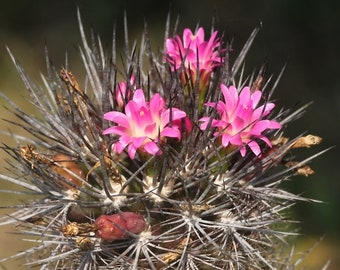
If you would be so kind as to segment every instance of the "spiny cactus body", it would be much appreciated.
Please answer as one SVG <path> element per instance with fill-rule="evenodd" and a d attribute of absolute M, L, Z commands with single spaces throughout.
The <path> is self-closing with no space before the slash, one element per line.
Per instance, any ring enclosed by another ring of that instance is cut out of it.
<path fill-rule="evenodd" d="M 146 30 L 139 47 L 135 45 L 130 53 L 126 52 L 123 71 L 117 68 L 115 39 L 112 52 L 106 52 L 100 41 L 92 37 L 89 45 L 81 23 L 80 28 L 83 45 L 78 49 L 86 71 L 86 79 L 82 82 L 77 76 L 77 70 L 70 70 L 67 66 L 59 71 L 47 61 L 47 75 L 42 77 L 43 87 L 36 85 L 10 53 L 30 95 L 32 103 L 42 114 L 35 117 L 24 111 L 2 94 L 20 121 L 14 123 L 30 133 L 30 138 L 14 135 L 20 146 L 2 146 L 12 159 L 9 163 L 11 175 L 1 175 L 2 179 L 22 187 L 37 196 L 29 202 L 19 205 L 14 213 L 1 219 L 1 224 L 19 225 L 24 235 L 36 236 L 37 246 L 11 257 L 26 256 L 28 266 L 38 266 L 42 269 L 293 269 L 294 263 L 280 251 L 286 244 L 286 237 L 293 234 L 287 229 L 292 222 L 286 211 L 297 201 L 306 199 L 281 189 L 280 184 L 295 174 L 309 175 L 313 172 L 307 164 L 315 155 L 303 161 L 287 160 L 294 148 L 307 147 L 320 142 L 321 138 L 311 135 L 287 139 L 284 128 L 303 113 L 306 106 L 295 111 L 282 109 L 270 99 L 279 79 L 266 78 L 262 68 L 246 77 L 242 68 L 244 59 L 259 29 L 255 28 L 234 63 L 230 62 L 231 45 L 215 30 L 208 40 L 202 27 L 195 31 L 185 29 L 182 36 L 168 37 L 170 23 L 168 19 L 166 31 L 164 50 L 158 53 L 153 51 Z"/>

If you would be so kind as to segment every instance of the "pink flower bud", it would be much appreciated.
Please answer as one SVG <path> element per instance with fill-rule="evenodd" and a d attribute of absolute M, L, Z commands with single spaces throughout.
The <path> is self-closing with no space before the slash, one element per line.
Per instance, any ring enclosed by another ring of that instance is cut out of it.
<path fill-rule="evenodd" d="M 124 239 L 129 237 L 129 233 L 138 234 L 142 232 L 146 227 L 146 223 L 142 215 L 132 212 L 122 212 L 117 214 L 109 215 L 101 215 L 95 220 L 95 224 L 97 228 L 96 236 L 104 240 L 109 241 Z"/>
<path fill-rule="evenodd" d="M 125 104 L 129 101 L 132 95 L 132 89 L 136 90 L 135 80 L 135 76 L 133 75 L 131 75 L 129 82 L 125 81 L 119 83 L 115 93 L 117 103 L 120 108 L 123 108 Z"/>

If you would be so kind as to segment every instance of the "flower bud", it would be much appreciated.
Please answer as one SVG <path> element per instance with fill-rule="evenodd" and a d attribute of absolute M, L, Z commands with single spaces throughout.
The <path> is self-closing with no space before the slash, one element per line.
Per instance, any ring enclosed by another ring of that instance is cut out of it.
<path fill-rule="evenodd" d="M 116 240 L 124 239 L 129 237 L 129 233 L 140 234 L 146 227 L 146 223 L 142 215 L 132 212 L 122 212 L 117 214 L 109 215 L 101 215 L 96 219 L 95 224 L 97 229 L 96 236 L 102 239 L 110 242 Z"/>
<path fill-rule="evenodd" d="M 135 76 L 133 75 L 131 75 L 129 82 L 125 81 L 119 83 L 115 93 L 117 103 L 120 108 L 123 108 L 126 103 L 131 99 L 132 93 L 132 89 L 134 90 L 136 89 L 135 80 Z"/>

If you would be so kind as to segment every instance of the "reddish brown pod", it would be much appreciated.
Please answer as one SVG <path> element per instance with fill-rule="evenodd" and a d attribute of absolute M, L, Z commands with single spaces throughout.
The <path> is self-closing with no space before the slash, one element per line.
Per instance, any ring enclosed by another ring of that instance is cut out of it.
<path fill-rule="evenodd" d="M 74 184 L 79 187 L 83 186 L 83 181 L 80 179 L 85 179 L 85 176 L 83 171 L 78 163 L 71 158 L 71 157 L 64 154 L 56 154 L 53 158 L 54 163 L 52 167 L 55 172 Z M 62 185 L 64 188 L 69 189 L 75 189 L 75 188 L 62 181 L 58 181 L 58 183 Z"/>
<path fill-rule="evenodd" d="M 102 215 L 97 218 L 94 224 L 96 225 L 96 236 L 102 239 L 110 242 L 116 240 L 124 239 L 129 237 L 129 233 L 138 234 L 145 230 L 147 225 L 142 215 L 132 212 L 122 212 L 117 214 L 109 215 Z"/>

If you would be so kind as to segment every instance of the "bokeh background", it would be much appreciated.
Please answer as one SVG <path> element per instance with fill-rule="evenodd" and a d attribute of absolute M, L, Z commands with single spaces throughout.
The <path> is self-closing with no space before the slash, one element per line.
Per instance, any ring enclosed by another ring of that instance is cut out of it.
<path fill-rule="evenodd" d="M 44 48 L 46 42 L 52 62 L 59 69 L 65 62 L 65 53 L 68 52 L 69 62 L 74 73 L 81 73 L 77 47 L 80 42 L 76 11 L 78 5 L 86 30 L 93 28 L 94 32 L 99 34 L 106 45 L 111 43 L 113 24 L 117 24 L 118 37 L 122 39 L 124 10 L 127 15 L 131 40 L 140 38 L 145 20 L 152 35 L 162 42 L 166 17 L 170 9 L 173 23 L 179 14 L 179 28 L 189 27 L 193 28 L 198 24 L 210 27 L 214 16 L 216 28 L 225 31 L 226 36 L 234 39 L 234 54 L 236 55 L 254 27 L 262 23 L 262 28 L 246 61 L 247 71 L 258 68 L 263 62 L 267 63 L 269 73 L 278 74 L 283 66 L 288 65 L 274 96 L 282 107 L 290 107 L 314 101 L 304 117 L 290 126 L 288 133 L 292 138 L 306 131 L 323 137 L 323 144 L 301 153 L 301 158 L 338 144 L 340 136 L 339 124 L 340 120 L 340 1 L 278 0 L 274 1 L 258 0 L 231 1 L 213 0 L 175 0 L 171 1 L 149 0 L 131 1 L 109 0 L 50 1 L 42 0 L 12 0 L 1 3 L 0 12 L 0 90 L 22 106 L 28 106 L 24 100 L 25 90 L 6 50 L 7 45 L 34 80 L 41 84 L 40 73 L 45 73 L 45 63 Z M 328 259 L 332 259 L 331 270 L 340 269 L 340 206 L 339 147 L 335 147 L 313 161 L 311 165 L 316 173 L 308 178 L 296 177 L 287 185 L 287 189 L 326 202 L 322 204 L 299 204 L 294 207 L 294 214 L 301 222 L 301 235 L 296 247 L 301 250 L 309 247 L 323 235 L 323 240 L 307 258 L 304 264 L 307 269 L 320 269 Z M 25 244 L 18 246 L 16 240 L 19 236 L 7 233 L 14 230 L 11 226 L 0 228 L 0 257 L 5 257 L 25 248 Z M 0 206 L 25 200 L 5 193 L 0 195 Z M 1 100 L 0 117 L 12 120 L 16 119 L 4 107 Z M 0 152 L 0 173 L 5 170 L 5 152 Z M 0 141 L 13 146 L 15 142 L 9 138 L 0 135 Z M 9 269 L 17 269 L 18 262 L 4 264 Z M 10 127 L 6 122 L 0 121 L 0 130 L 6 130 Z M 0 182 L 0 189 L 9 188 L 6 184 Z M 9 210 L 0 210 L 3 215 Z"/>

